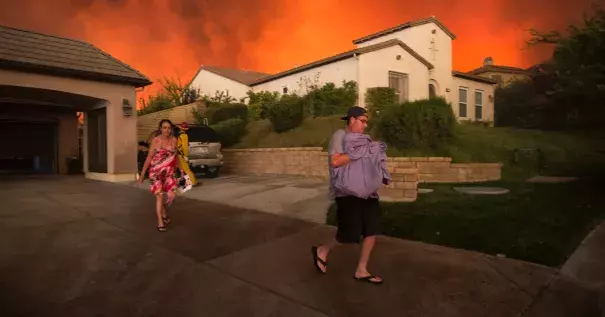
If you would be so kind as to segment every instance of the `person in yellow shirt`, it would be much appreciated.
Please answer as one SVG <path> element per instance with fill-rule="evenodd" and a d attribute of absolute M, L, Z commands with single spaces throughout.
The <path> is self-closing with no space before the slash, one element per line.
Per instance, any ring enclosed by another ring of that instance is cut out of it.
<path fill-rule="evenodd" d="M 190 180 L 191 180 L 192 186 L 196 186 L 198 184 L 194 174 L 191 170 L 188 162 L 189 146 L 187 131 L 189 128 L 187 123 L 185 121 L 179 125 L 180 131 L 177 140 L 177 149 L 179 154 L 178 157 L 178 167 L 188 175 Z"/>

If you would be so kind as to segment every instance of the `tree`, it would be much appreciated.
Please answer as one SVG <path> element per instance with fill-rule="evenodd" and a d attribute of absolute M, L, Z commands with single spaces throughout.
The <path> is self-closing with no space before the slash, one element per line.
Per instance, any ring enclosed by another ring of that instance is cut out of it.
<path fill-rule="evenodd" d="M 546 92 L 549 96 L 554 110 L 559 112 L 567 123 L 575 127 L 603 127 L 605 112 L 605 11 L 595 4 L 592 16 L 584 16 L 582 26 L 568 26 L 566 35 L 556 31 L 542 33 L 535 30 L 531 30 L 532 39 L 527 43 L 531 46 L 540 45 L 555 45 L 552 62 L 554 81 L 551 89 Z"/>
<path fill-rule="evenodd" d="M 149 95 L 147 100 L 141 98 L 140 101 L 141 107 L 138 111 L 139 116 L 163 110 L 182 105 L 190 104 L 200 99 L 201 95 L 199 89 L 195 89 L 188 85 L 184 86 L 179 79 L 174 79 L 165 77 L 159 80 L 162 89 L 156 94 Z"/>

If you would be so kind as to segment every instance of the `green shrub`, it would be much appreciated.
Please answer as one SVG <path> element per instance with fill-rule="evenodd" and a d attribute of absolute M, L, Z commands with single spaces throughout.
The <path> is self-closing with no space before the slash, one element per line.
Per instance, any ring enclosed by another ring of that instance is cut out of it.
<path fill-rule="evenodd" d="M 404 103 L 387 108 L 381 112 L 378 122 L 378 133 L 383 140 L 397 148 L 402 150 L 411 149 L 443 149 L 447 143 L 454 137 L 454 127 L 456 123 L 451 105 L 444 98 L 436 98 Z"/>
<path fill-rule="evenodd" d="M 270 107 L 268 113 L 269 120 L 271 121 L 274 132 L 281 133 L 297 127 L 302 123 L 304 118 L 303 103 L 303 98 L 293 95 L 283 95 L 281 99 Z"/>
<path fill-rule="evenodd" d="M 250 91 L 247 94 L 249 98 L 249 104 L 248 106 L 250 114 L 250 118 L 254 120 L 259 119 L 266 119 L 268 115 L 268 109 L 280 99 L 279 93 L 266 91 L 261 91 L 257 93 Z"/>
<path fill-rule="evenodd" d="M 392 106 L 396 104 L 396 97 L 395 90 L 391 88 L 385 87 L 374 87 L 368 89 L 365 95 L 365 104 L 372 118 L 377 118 L 377 112 L 383 111 Z"/>
<path fill-rule="evenodd" d="M 220 122 L 211 126 L 217 133 L 221 141 L 221 146 L 228 147 L 238 143 L 245 133 L 246 129 L 247 122 L 240 118 L 232 118 Z"/>
<path fill-rule="evenodd" d="M 207 108 L 205 113 L 205 117 L 207 117 L 210 124 L 216 124 L 229 119 L 239 118 L 247 122 L 248 116 L 248 109 L 245 104 L 235 103 L 221 103 L 210 101 L 206 101 Z"/>
<path fill-rule="evenodd" d="M 313 90 L 303 97 L 304 101 L 304 110 L 306 115 L 310 117 L 321 117 L 330 116 L 336 114 L 344 114 L 348 109 L 356 104 L 358 97 L 357 85 L 355 81 L 343 81 L 343 85 L 339 87 L 332 83 L 327 83 L 323 86 Z"/>

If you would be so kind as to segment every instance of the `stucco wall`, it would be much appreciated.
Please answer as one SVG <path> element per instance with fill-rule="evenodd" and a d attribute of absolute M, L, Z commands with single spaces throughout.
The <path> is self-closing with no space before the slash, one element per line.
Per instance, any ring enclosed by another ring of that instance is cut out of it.
<path fill-rule="evenodd" d="M 393 46 L 384 49 L 363 54 L 359 56 L 359 104 L 365 108 L 365 95 L 368 88 L 377 87 L 389 87 L 389 71 L 393 71 L 406 74 L 409 76 L 408 82 L 409 86 L 408 90 L 410 101 L 428 98 L 428 94 L 429 72 L 427 66 L 411 55 L 400 46 Z M 397 61 L 396 56 L 401 54 L 401 59 Z"/>
<path fill-rule="evenodd" d="M 365 42 L 359 44 L 358 47 L 364 47 L 386 41 L 392 39 L 400 39 L 428 61 L 436 67 L 430 71 L 430 78 L 434 79 L 437 83 L 437 95 L 445 97 L 449 102 L 454 96 L 450 93 L 446 92 L 446 88 L 452 88 L 452 81 L 451 77 L 452 65 L 452 39 L 439 27 L 433 22 L 413 27 Z M 436 51 L 432 50 L 431 40 L 434 40 Z M 427 90 L 428 97 L 428 80 L 423 82 L 427 88 L 422 90 Z M 431 33 L 435 29 L 435 34 Z M 416 85 L 420 86 L 420 82 Z"/>
<path fill-rule="evenodd" d="M 494 97 L 495 85 L 478 82 L 454 76 L 452 76 L 454 82 L 454 86 L 452 90 L 454 97 L 452 101 L 453 112 L 460 121 L 477 121 L 494 122 L 494 104 L 493 100 L 490 96 Z M 460 117 L 459 96 L 459 88 L 467 88 L 467 117 Z M 483 91 L 483 99 L 482 97 L 483 104 L 482 119 L 478 121 L 475 117 L 475 91 Z"/>
<path fill-rule="evenodd" d="M 229 95 L 239 101 L 242 98 L 247 97 L 247 92 L 252 89 L 246 85 L 240 83 L 224 77 L 215 74 L 206 70 L 201 70 L 191 82 L 191 87 L 200 89 L 200 94 L 212 97 L 218 91 L 228 92 Z"/>
<path fill-rule="evenodd" d="M 134 86 L 92 81 L 80 79 L 59 77 L 39 74 L 2 70 L 0 70 L 0 85 L 10 85 L 40 89 L 46 89 L 93 97 L 105 101 L 97 106 L 105 106 L 107 110 L 107 174 L 126 174 L 134 176 L 137 170 L 136 159 L 137 150 L 136 127 L 136 110 L 128 117 L 123 115 L 122 104 L 123 99 L 129 100 L 130 105 L 136 105 L 136 94 Z M 88 172 L 87 143 L 87 138 L 84 137 L 84 171 Z M 80 106 L 77 110 L 84 111 L 91 108 L 90 104 Z M 85 119 L 84 130 L 87 133 Z"/>
<path fill-rule="evenodd" d="M 351 58 L 308 70 L 268 82 L 253 86 L 254 92 L 265 91 L 277 92 L 283 95 L 283 87 L 287 87 L 289 93 L 296 93 L 300 95 L 306 94 L 306 84 L 316 84 L 320 86 L 330 82 L 335 84 L 338 88 L 342 86 L 343 81 L 358 81 L 357 71 L 358 67 L 357 60 L 351 56 Z"/>

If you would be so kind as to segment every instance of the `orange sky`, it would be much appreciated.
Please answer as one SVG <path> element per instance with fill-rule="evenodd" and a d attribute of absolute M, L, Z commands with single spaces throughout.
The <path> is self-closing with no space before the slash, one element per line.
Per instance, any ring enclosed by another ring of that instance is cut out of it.
<path fill-rule="evenodd" d="M 189 81 L 201 64 L 240 68 L 273 73 L 353 48 L 352 39 L 413 19 L 434 15 L 458 36 L 454 43 L 454 68 L 465 71 L 478 67 L 485 56 L 492 56 L 497 64 L 526 67 L 547 57 L 548 49 L 526 50 L 524 42 L 529 27 L 543 30 L 560 29 L 582 18 L 582 13 L 589 11 L 591 2 L 605 3 L 605 0 L 559 0 L 555 8 L 554 1 L 540 0 L 377 0 L 372 2 L 367 0 L 163 0 L 0 0 L 0 7 L 10 9 L 0 11 L 0 24 L 86 40 L 139 70 L 155 81 L 163 76 L 178 77 L 185 83 Z M 145 89 L 144 95 L 157 89 L 157 84 Z"/>

